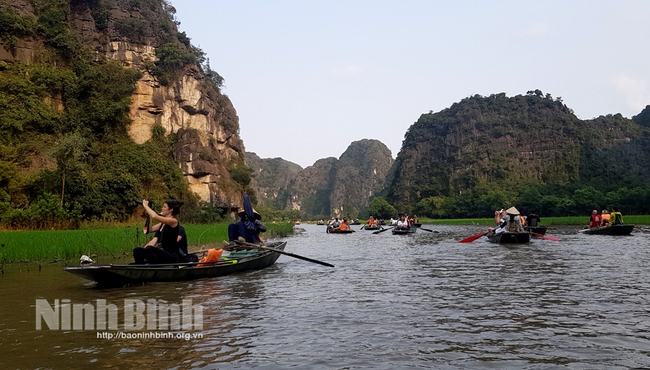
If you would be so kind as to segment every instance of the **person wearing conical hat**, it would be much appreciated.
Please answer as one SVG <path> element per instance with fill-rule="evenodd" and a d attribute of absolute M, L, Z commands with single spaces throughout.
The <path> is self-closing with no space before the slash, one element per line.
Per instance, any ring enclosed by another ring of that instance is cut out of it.
<path fill-rule="evenodd" d="M 262 220 L 262 216 L 253 208 L 253 216 L 254 220 L 248 220 L 245 209 L 240 207 L 237 215 L 241 218 L 235 223 L 228 224 L 228 231 L 229 241 L 239 240 L 239 238 L 243 238 L 247 243 L 261 243 L 260 233 L 268 231 Z M 247 223 L 251 224 L 255 226 L 253 228 L 247 227 Z"/>
<path fill-rule="evenodd" d="M 523 232 L 525 231 L 520 217 L 520 213 L 514 206 L 509 208 L 505 212 L 498 211 L 502 216 L 499 223 L 499 227 L 494 230 L 494 233 L 497 234 L 504 232 Z"/>

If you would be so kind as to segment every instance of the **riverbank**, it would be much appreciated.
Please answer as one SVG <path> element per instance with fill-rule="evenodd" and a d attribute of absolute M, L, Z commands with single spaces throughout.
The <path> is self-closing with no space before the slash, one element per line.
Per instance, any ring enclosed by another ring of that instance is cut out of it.
<path fill-rule="evenodd" d="M 123 259 L 130 256 L 134 247 L 141 246 L 147 243 L 154 234 L 144 235 L 140 225 L 128 225 L 130 226 L 71 230 L 6 231 L 0 233 L 0 264 L 37 262 L 46 263 L 70 261 L 77 265 L 80 255 L 87 255 L 106 264 L 113 260 Z M 187 232 L 188 243 L 195 246 L 220 242 L 228 239 L 227 224 L 183 224 Z M 267 224 L 268 231 L 262 235 L 266 238 L 284 237 L 293 233 L 293 224 L 288 222 Z"/>

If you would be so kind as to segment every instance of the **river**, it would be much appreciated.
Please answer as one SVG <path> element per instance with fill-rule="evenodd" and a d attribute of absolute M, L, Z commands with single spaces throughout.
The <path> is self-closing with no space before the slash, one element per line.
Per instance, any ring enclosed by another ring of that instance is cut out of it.
<path fill-rule="evenodd" d="M 627 237 L 583 235 L 570 228 L 548 230 L 548 234 L 562 238 L 560 242 L 534 238 L 529 244 L 513 246 L 491 244 L 484 237 L 466 245 L 457 241 L 484 230 L 475 226 L 423 226 L 436 232 L 421 231 L 405 236 L 360 231 L 346 235 L 325 233 L 325 226 L 299 225 L 300 233 L 287 239 L 286 251 L 336 265 L 331 268 L 283 255 L 275 265 L 263 270 L 210 279 L 173 283 L 159 283 L 115 289 L 97 289 L 82 279 L 63 271 L 61 265 L 6 265 L 0 280 L 0 368 L 30 369 L 123 368 L 208 369 L 416 369 L 625 369 L 650 367 L 650 266 L 649 235 L 638 231 Z M 45 301 L 53 311 L 55 300 L 73 305 L 89 304 L 97 307 L 100 300 L 117 307 L 121 321 L 129 301 L 181 304 L 184 299 L 201 308 L 201 330 L 174 331 L 171 338 L 159 327 L 124 331 L 126 323 L 120 321 L 118 330 L 76 329 L 54 330 L 37 312 Z M 149 334 L 149 338 L 133 336 Z"/>

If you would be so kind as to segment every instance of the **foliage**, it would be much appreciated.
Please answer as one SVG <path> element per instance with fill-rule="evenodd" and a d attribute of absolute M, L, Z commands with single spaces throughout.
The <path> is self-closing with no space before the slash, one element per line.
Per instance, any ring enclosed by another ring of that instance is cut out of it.
<path fill-rule="evenodd" d="M 632 118 L 633 121 L 638 124 L 645 127 L 650 127 L 650 105 L 647 105 L 640 113 Z"/>
<path fill-rule="evenodd" d="M 435 217 L 480 217 L 493 214 L 494 210 L 515 205 L 522 211 L 536 210 L 546 216 L 575 215 L 588 214 L 593 209 L 609 208 L 613 206 L 625 207 L 626 213 L 645 213 L 650 211 L 647 195 L 650 185 L 647 181 L 650 175 L 650 131 L 641 125 L 645 116 L 644 111 L 632 121 L 618 114 L 602 116 L 592 120 L 581 121 L 560 100 L 538 90 L 531 90 L 524 96 L 506 97 L 504 93 L 485 97 L 477 95 L 463 100 L 440 112 L 424 114 L 406 133 L 402 148 L 395 162 L 395 171 L 387 192 L 387 200 L 399 209 L 410 209 L 420 216 Z M 633 193 L 637 203 L 626 201 Z"/>
<path fill-rule="evenodd" d="M 369 205 L 367 209 L 363 214 L 363 216 L 374 216 L 377 219 L 386 219 L 398 216 L 398 210 L 386 201 L 386 199 L 382 197 L 376 197 L 371 200 Z M 362 218 L 368 218 L 364 217 Z"/>
<path fill-rule="evenodd" d="M 198 205 L 198 197 L 190 191 L 172 155 L 174 135 L 165 136 L 163 127 L 153 126 L 152 140 L 141 145 L 135 144 L 128 136 L 130 97 L 141 74 L 137 69 L 125 68 L 118 62 L 103 60 L 82 44 L 78 36 L 67 24 L 71 6 L 80 6 L 84 2 L 64 0 L 30 0 L 36 16 L 19 16 L 12 6 L 0 5 L 0 36 L 6 44 L 9 37 L 32 37 L 42 40 L 45 46 L 35 62 L 28 65 L 17 62 L 0 64 L 0 220 L 6 228 L 74 227 L 82 220 L 123 221 L 132 217 L 136 206 L 133 200 L 145 197 L 161 203 L 170 197 L 186 201 L 185 213 L 199 217 L 203 211 Z M 177 33 L 173 17 L 174 9 L 166 2 L 161 11 L 160 0 L 131 0 L 128 5 L 145 15 L 146 28 L 137 29 L 138 21 L 121 24 L 137 28 L 122 32 L 152 32 L 164 45 L 161 49 L 161 66 L 171 69 L 197 60 L 200 51 L 174 41 Z M 110 4 L 105 0 L 88 0 L 83 4 L 88 6 L 98 28 L 102 29 L 111 21 Z M 56 206 L 52 203 L 55 198 L 59 199 Z"/>

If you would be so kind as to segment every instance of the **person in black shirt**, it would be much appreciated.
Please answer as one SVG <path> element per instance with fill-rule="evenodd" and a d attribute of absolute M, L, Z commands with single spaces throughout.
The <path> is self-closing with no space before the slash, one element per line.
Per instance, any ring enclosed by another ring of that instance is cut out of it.
<path fill-rule="evenodd" d="M 135 264 L 154 264 L 177 263 L 181 258 L 179 239 L 181 226 L 177 218 L 180 212 L 180 208 L 184 202 L 173 199 L 169 199 L 164 203 L 159 214 L 150 208 L 148 200 L 142 200 L 142 204 L 147 214 L 154 220 L 160 221 L 150 229 L 156 232 L 155 236 L 146 244 L 144 248 L 140 247 L 134 248 L 133 253 Z"/>

